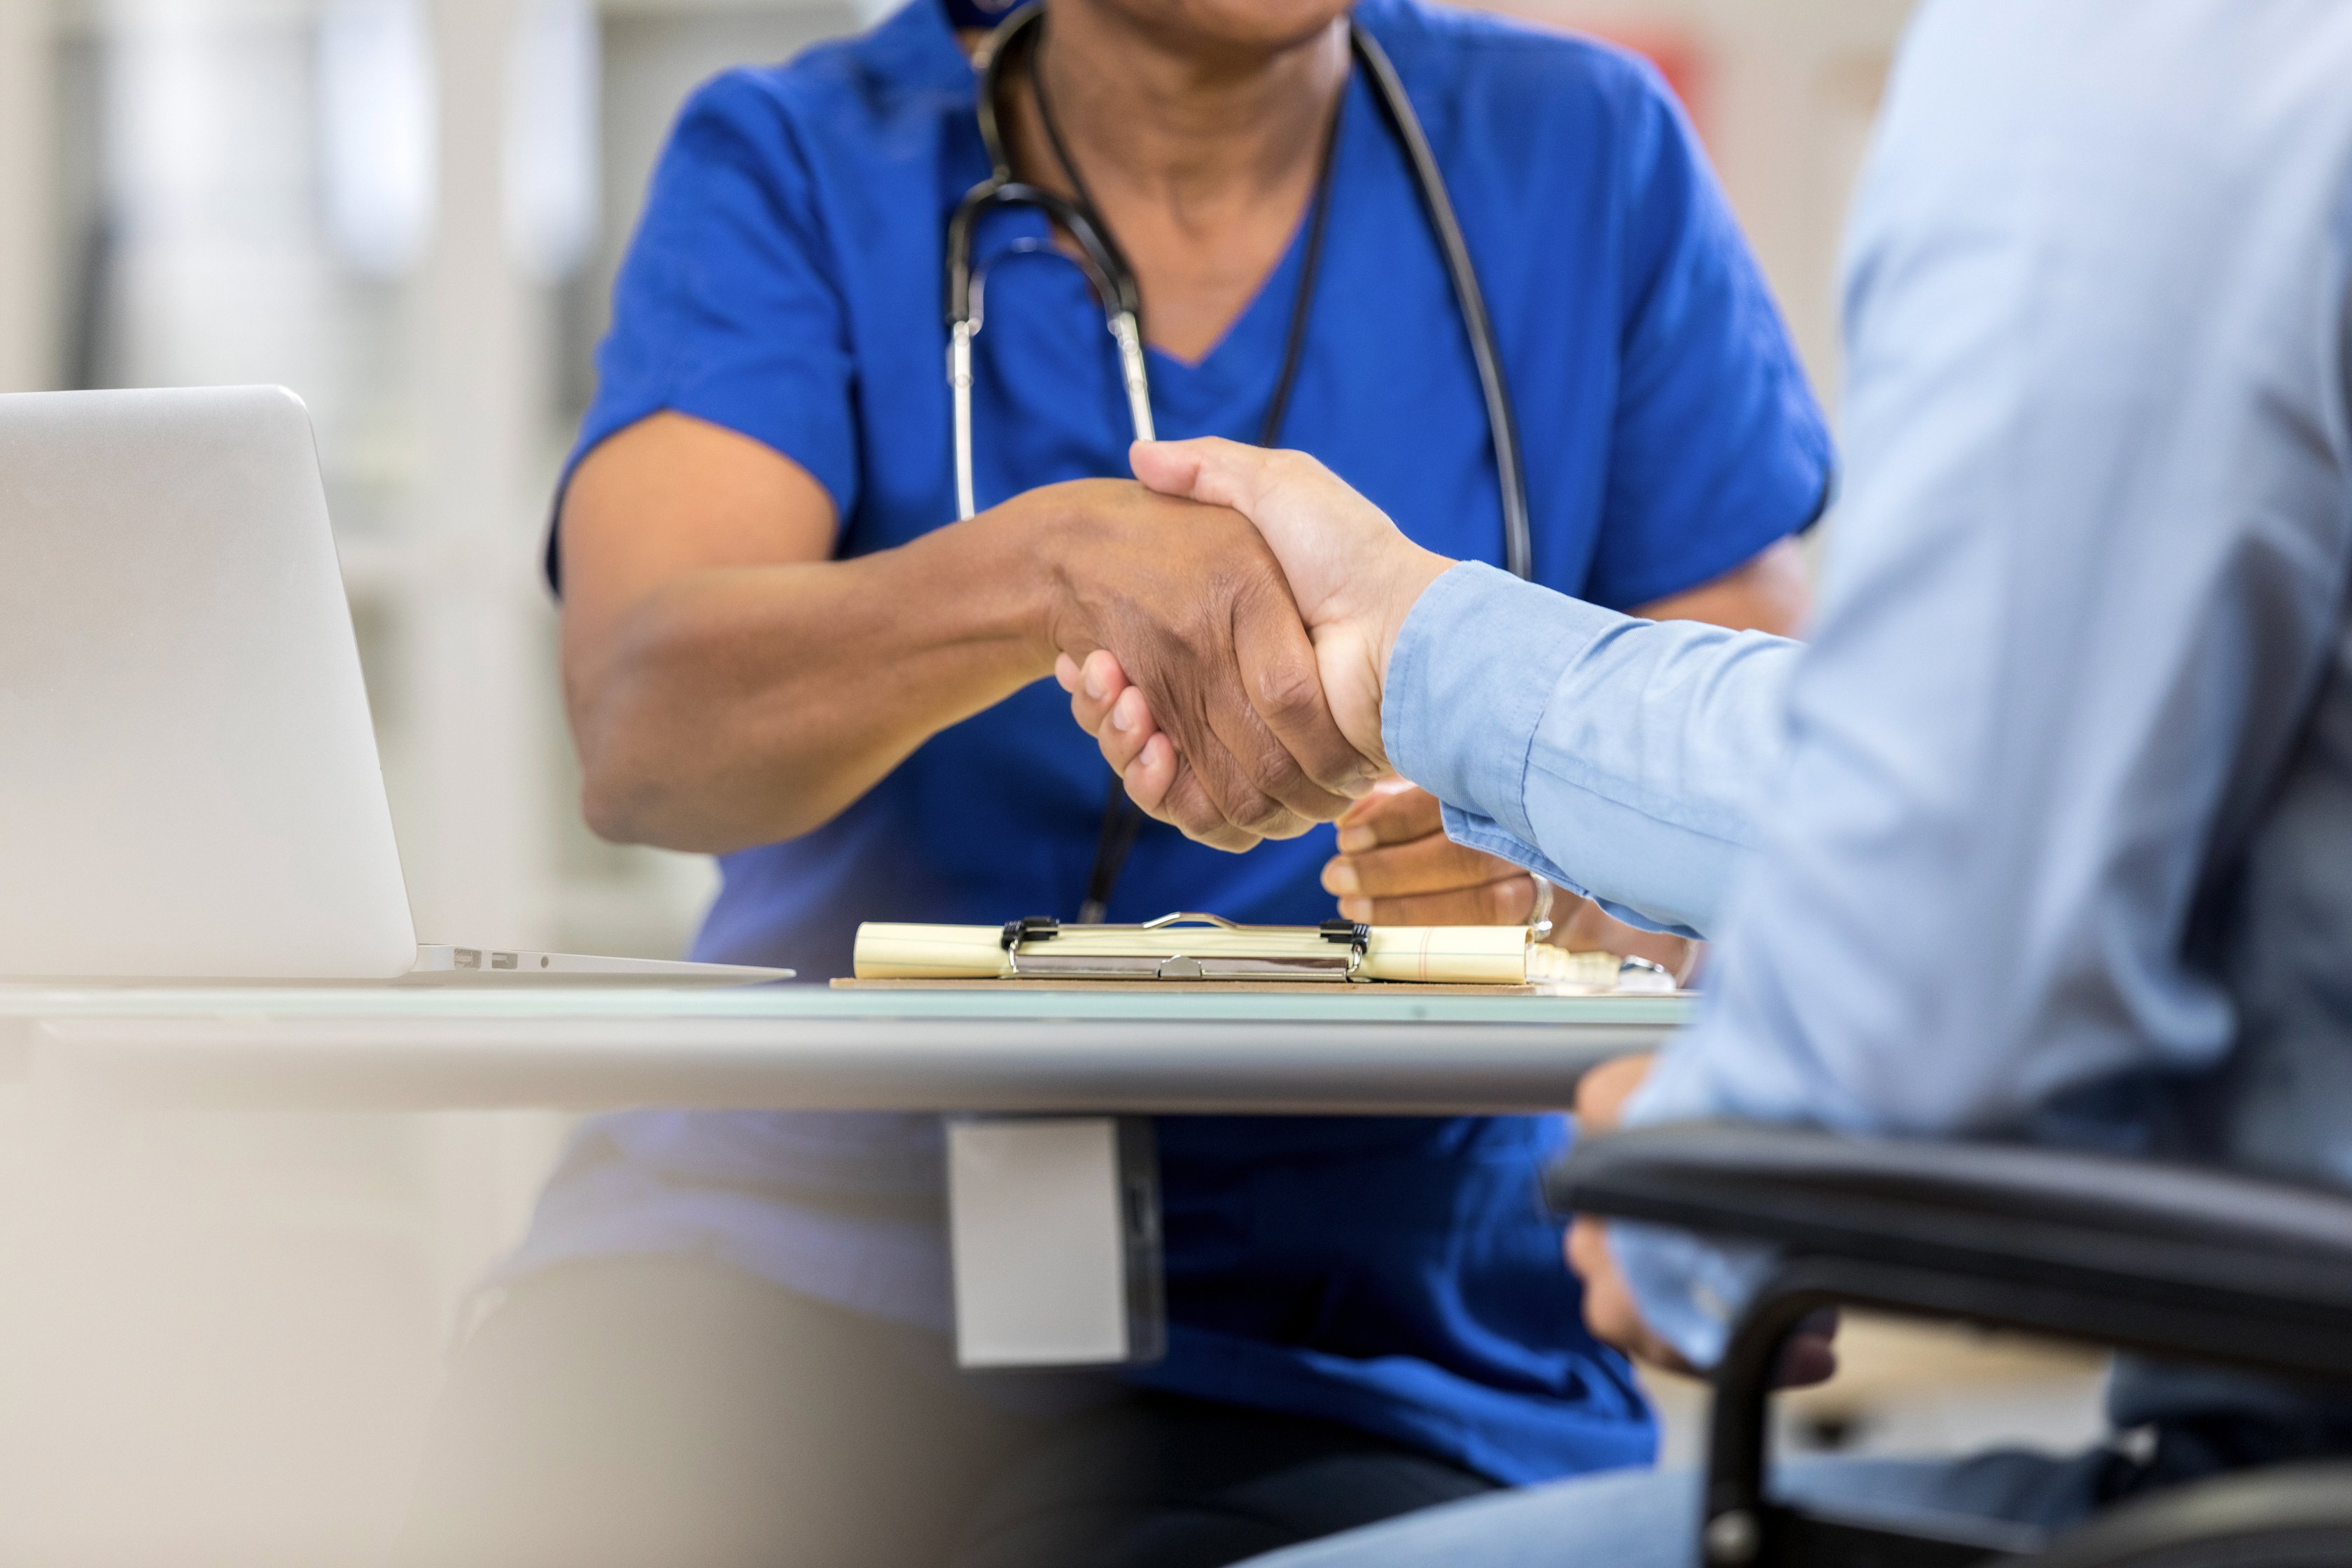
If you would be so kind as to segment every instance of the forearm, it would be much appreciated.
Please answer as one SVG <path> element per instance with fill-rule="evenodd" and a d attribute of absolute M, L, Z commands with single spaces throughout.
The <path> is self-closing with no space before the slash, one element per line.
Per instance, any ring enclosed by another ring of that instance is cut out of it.
<path fill-rule="evenodd" d="M 845 561 L 718 567 L 684 574 L 650 594 L 593 637 L 567 637 L 566 672 L 572 726 L 585 772 L 584 807 L 591 825 L 605 837 L 717 853 L 803 835 L 832 818 L 885 776 L 926 739 L 1050 673 L 1055 650 L 1049 634 L 1045 525 L 1033 515 L 998 512 L 938 531 L 902 547 Z"/>
<path fill-rule="evenodd" d="M 1783 698 L 1799 645 L 1687 623 L 1652 625 L 1518 583 L 1489 569 L 1465 566 L 1445 575 L 1412 608 L 1389 664 L 1382 717 L 1390 752 L 1401 770 L 1448 803 L 1450 830 L 1458 840 L 1519 862 L 1656 925 L 1703 935 L 1716 918 L 1719 898 L 1755 837 L 1758 800 L 1783 765 Z"/>

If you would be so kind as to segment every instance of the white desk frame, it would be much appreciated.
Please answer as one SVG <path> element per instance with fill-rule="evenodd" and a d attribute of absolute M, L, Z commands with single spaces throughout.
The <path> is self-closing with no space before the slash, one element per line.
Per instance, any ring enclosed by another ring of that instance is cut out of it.
<path fill-rule="evenodd" d="M 1092 1128 L 1040 1123 L 1033 1139 L 1004 1128 L 950 1138 L 961 1350 L 974 1365 L 1126 1360 L 1134 1349 L 1133 1241 L 1114 1117 L 1150 1114 L 1454 1114 L 1559 1110 L 1583 1071 L 1599 1061 L 1654 1047 L 1688 1015 L 1689 998 L 1382 994 L 1368 987 L 1326 995 L 1034 991 L 841 991 L 805 985 L 694 991 L 515 985 L 508 988 L 0 988 L 0 1073 L 13 1061 L 40 1091 L 77 1101 L 144 1108 L 374 1111 L 537 1108 L 586 1112 L 638 1108 L 922 1111 L 1088 1119 Z"/>

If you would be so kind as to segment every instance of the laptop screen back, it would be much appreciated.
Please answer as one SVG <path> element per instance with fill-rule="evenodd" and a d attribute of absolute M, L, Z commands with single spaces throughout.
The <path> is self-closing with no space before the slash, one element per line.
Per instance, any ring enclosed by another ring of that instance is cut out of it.
<path fill-rule="evenodd" d="M 293 395 L 269 387 L 0 395 L 0 977 L 387 978 L 415 961 L 415 941 L 308 416 Z"/>

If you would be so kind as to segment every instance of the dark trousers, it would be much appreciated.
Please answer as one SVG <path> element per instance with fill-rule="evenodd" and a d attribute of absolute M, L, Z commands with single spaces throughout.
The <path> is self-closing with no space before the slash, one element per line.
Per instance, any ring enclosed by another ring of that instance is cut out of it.
<path fill-rule="evenodd" d="M 435 1423 L 398 1562 L 410 1568 L 1209 1568 L 1490 1489 L 1494 1483 L 1454 1465 L 1339 1425 L 1098 1384 L 1084 1407 L 1064 1415 L 1024 1414 L 978 1394 L 976 1380 L 1008 1374 L 956 1373 L 940 1339 L 839 1311 L 721 1266 L 679 1258 L 581 1263 L 530 1279 L 512 1290 L 460 1350 Z M 1054 1390 L 1014 1374 L 1000 1390 L 1042 1396 Z"/>

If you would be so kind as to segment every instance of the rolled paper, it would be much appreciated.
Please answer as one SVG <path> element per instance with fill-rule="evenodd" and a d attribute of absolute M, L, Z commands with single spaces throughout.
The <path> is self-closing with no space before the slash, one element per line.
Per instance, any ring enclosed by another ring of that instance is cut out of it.
<path fill-rule="evenodd" d="M 1528 980 L 1528 931 L 1521 926 L 1378 927 L 1371 928 L 1366 954 L 1357 974 L 1368 980 L 1432 984 L 1523 984 Z"/>
<path fill-rule="evenodd" d="M 854 973 L 857 979 L 992 979 L 1008 973 L 999 927 L 866 922 L 859 926 L 854 952 Z"/>

